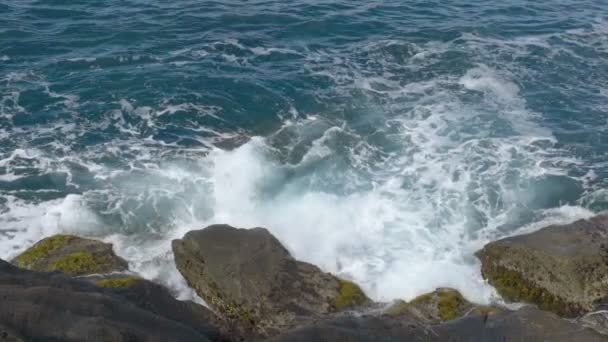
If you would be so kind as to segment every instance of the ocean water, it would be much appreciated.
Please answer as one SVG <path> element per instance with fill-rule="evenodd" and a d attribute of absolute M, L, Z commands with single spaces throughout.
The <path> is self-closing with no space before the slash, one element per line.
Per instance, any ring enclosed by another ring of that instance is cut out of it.
<path fill-rule="evenodd" d="M 491 287 L 483 282 L 473 253 L 488 241 L 555 223 L 564 223 L 608 209 L 608 0 L 510 1 L 475 2 L 460 0 L 310 1 L 71 0 L 3 0 L 0 4 L 0 257 L 8 260 L 43 237 L 62 232 L 95 237 L 114 243 L 116 252 L 128 260 L 133 271 L 169 286 L 179 298 L 194 298 L 173 264 L 169 241 L 211 223 L 227 223 L 241 227 L 266 226 L 298 258 L 357 282 L 376 300 L 408 299 L 439 286 L 455 287 L 471 300 L 482 302 L 498 300 Z"/>

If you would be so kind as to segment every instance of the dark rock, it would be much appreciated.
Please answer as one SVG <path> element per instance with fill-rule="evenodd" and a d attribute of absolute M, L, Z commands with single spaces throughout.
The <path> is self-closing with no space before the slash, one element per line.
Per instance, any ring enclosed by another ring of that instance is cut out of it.
<path fill-rule="evenodd" d="M 58 271 L 71 275 L 82 275 L 126 271 L 128 266 L 125 260 L 115 255 L 112 249 L 112 245 L 100 241 L 82 238 L 70 235 L 55 235 L 40 241 L 15 258 L 12 262 L 19 267 L 30 270 L 43 272 Z"/>
<path fill-rule="evenodd" d="M 231 321 L 242 327 L 244 331 L 252 331 L 262 336 L 271 336 L 296 324 L 302 324 L 313 318 L 366 304 L 369 300 L 355 283 L 342 280 L 330 274 L 322 272 L 317 266 L 295 260 L 276 238 L 263 228 L 247 229 L 239 229 L 226 225 L 214 225 L 201 230 L 188 232 L 181 240 L 173 240 L 173 249 L 177 267 L 189 284 L 206 302 Z"/>
<path fill-rule="evenodd" d="M 403 312 L 400 316 L 386 315 L 365 315 L 361 316 L 357 315 L 342 315 L 329 319 L 317 321 L 304 327 L 294 329 L 278 336 L 267 340 L 274 342 L 319 342 L 342 341 L 346 342 L 351 341 L 363 342 L 398 341 L 415 341 L 407 338 L 426 326 L 419 319 L 408 312 Z"/>
<path fill-rule="evenodd" d="M 209 341 L 208 336 L 216 340 L 222 340 L 220 331 L 213 327 L 209 319 L 213 314 L 204 308 L 193 303 L 176 301 L 163 287 L 141 280 L 127 287 L 113 288 L 103 288 L 83 280 L 71 278 L 59 272 L 41 273 L 23 270 L 0 260 L 0 318 L 1 332 L 7 332 L 6 336 L 29 341 Z"/>
<path fill-rule="evenodd" d="M 154 314 L 185 325 L 192 328 L 205 336 L 212 341 L 229 341 L 234 333 L 228 326 L 224 326 L 222 321 L 212 312 L 203 306 L 191 301 L 178 301 L 174 297 L 167 289 L 160 285 L 144 279 L 132 277 L 132 281 L 129 277 L 124 283 L 120 278 L 117 281 L 118 286 L 106 287 L 112 292 L 126 299 L 140 308 Z M 105 282 L 105 279 L 100 282 Z"/>
<path fill-rule="evenodd" d="M 591 312 L 581 317 L 578 321 L 584 326 L 589 327 L 605 335 L 608 335 L 608 312 L 605 308 L 597 311 Z"/>
<path fill-rule="evenodd" d="M 533 307 L 525 307 L 517 311 L 504 311 L 491 315 L 473 315 L 443 323 L 431 325 L 423 324 L 414 315 L 396 316 L 389 315 L 360 317 L 352 316 L 345 316 L 325 321 L 318 322 L 309 326 L 293 330 L 269 340 L 273 342 L 331 342 L 336 341 L 373 342 L 412 341 L 488 342 L 505 341 L 530 342 L 544 341 L 561 342 L 574 342 L 583 341 L 587 342 L 606 341 L 608 338 L 592 330 L 558 317 L 553 314 L 539 310 Z"/>
<path fill-rule="evenodd" d="M 10 328 L 4 326 L 0 324 L 0 342 L 26 342 L 26 340 L 20 335 L 17 332 Z"/>
<path fill-rule="evenodd" d="M 566 317 L 575 317 L 583 313 L 593 310 L 594 306 L 608 296 L 608 215 L 600 215 L 588 220 L 581 220 L 566 225 L 546 227 L 534 233 L 511 237 L 490 243 L 476 253 L 482 264 L 482 274 L 497 290 L 506 299 L 512 301 L 534 303 L 542 309 L 551 311 Z"/>

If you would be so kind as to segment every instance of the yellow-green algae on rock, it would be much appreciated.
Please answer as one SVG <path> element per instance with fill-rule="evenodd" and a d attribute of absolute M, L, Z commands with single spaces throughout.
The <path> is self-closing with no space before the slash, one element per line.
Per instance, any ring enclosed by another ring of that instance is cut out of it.
<path fill-rule="evenodd" d="M 520 273 L 499 266 L 484 268 L 484 276 L 488 278 L 490 284 L 494 286 L 500 295 L 512 301 L 534 303 L 541 309 L 551 311 L 563 316 L 574 316 L 581 310 L 575 305 L 568 303 L 544 289 L 536 286 L 522 277 Z"/>
<path fill-rule="evenodd" d="M 460 293 L 455 291 L 451 292 L 447 292 L 440 293 L 439 298 L 437 305 L 439 316 L 443 321 L 446 321 L 454 319 L 460 316 L 460 309 L 462 305 L 465 302 L 464 299 Z"/>
<path fill-rule="evenodd" d="M 77 237 L 70 235 L 61 235 L 55 235 L 40 241 L 20 255 L 13 260 L 13 263 L 17 266 L 23 268 L 30 269 L 31 265 L 50 255 L 53 251 L 57 250 L 66 245 Z"/>
<path fill-rule="evenodd" d="M 608 215 L 598 215 L 587 219 L 579 220 L 568 224 L 547 226 L 531 233 L 513 236 L 491 242 L 475 253 L 481 262 L 481 274 L 505 300 L 513 302 L 525 302 L 535 304 L 541 309 L 551 311 L 563 317 L 574 318 L 595 310 L 597 304 L 604 302 L 608 295 L 608 247 L 605 240 L 608 235 Z"/>
<path fill-rule="evenodd" d="M 459 292 L 451 289 L 439 289 L 431 293 L 424 294 L 413 299 L 409 304 L 413 306 L 430 305 L 434 307 L 439 318 L 443 321 L 448 321 L 459 317 L 462 313 L 462 306 L 467 303 Z"/>
<path fill-rule="evenodd" d="M 115 255 L 112 249 L 112 245 L 100 241 L 78 237 L 71 235 L 55 235 L 40 241 L 15 258 L 13 262 L 16 266 L 34 271 L 43 272 L 60 271 L 67 274 L 75 276 L 102 273 L 107 273 L 117 271 L 123 271 L 127 269 L 127 265 L 126 261 Z"/>
<path fill-rule="evenodd" d="M 397 315 L 405 313 L 410 313 L 423 319 L 431 322 L 446 321 L 452 320 L 463 316 L 474 306 L 464 299 L 462 295 L 456 290 L 448 288 L 440 288 L 432 292 L 423 294 L 415 298 L 409 302 L 402 301 L 398 301 L 386 310 L 385 313 L 391 315 Z"/>
<path fill-rule="evenodd" d="M 497 313 L 501 311 L 499 308 L 490 306 L 479 306 L 470 311 L 470 315 L 479 315 L 483 316 L 496 314 Z"/>
<path fill-rule="evenodd" d="M 338 294 L 334 299 L 333 304 L 336 309 L 340 310 L 365 304 L 365 303 L 369 302 L 369 299 L 360 288 L 358 285 L 348 280 L 340 279 L 339 282 L 339 290 Z"/>
<path fill-rule="evenodd" d="M 398 300 L 392 304 L 385 312 L 387 314 L 394 315 L 402 313 L 407 311 L 410 304 L 403 300 Z"/>
<path fill-rule="evenodd" d="M 58 258 L 54 260 L 49 264 L 48 269 L 50 271 L 60 271 L 67 274 L 74 275 L 86 273 L 91 273 L 102 272 L 107 269 L 109 262 L 108 258 L 104 257 L 98 257 L 86 252 L 74 252 Z"/>
<path fill-rule="evenodd" d="M 140 279 L 140 278 L 132 276 L 127 276 L 129 277 L 115 278 L 103 279 L 95 281 L 95 284 L 101 287 L 112 288 L 124 287 L 128 287 L 132 286 L 137 283 Z"/>

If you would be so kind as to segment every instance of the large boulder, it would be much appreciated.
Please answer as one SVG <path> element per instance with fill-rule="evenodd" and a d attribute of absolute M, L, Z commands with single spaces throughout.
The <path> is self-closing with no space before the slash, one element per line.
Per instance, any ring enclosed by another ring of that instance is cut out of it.
<path fill-rule="evenodd" d="M 114 254 L 111 244 L 104 243 L 100 241 L 69 235 L 54 235 L 40 241 L 15 258 L 11 261 L 20 268 L 41 272 L 60 271 L 67 274 L 76 276 L 126 271 L 128 267 L 127 262 Z"/>
<path fill-rule="evenodd" d="M 117 287 L 99 287 L 90 282 L 69 277 L 59 272 L 41 273 L 20 269 L 1 260 L 0 261 L 0 340 L 55 341 L 219 341 L 228 340 L 220 330 L 213 326 L 213 314 L 207 309 L 194 303 L 177 301 L 163 287 L 140 279 L 127 285 L 122 284 Z"/>
<path fill-rule="evenodd" d="M 327 320 L 316 322 L 310 325 L 292 330 L 271 339 L 270 342 L 324 342 L 341 341 L 374 342 L 411 341 L 456 342 L 484 342 L 507 341 L 534 342 L 541 341 L 564 342 L 576 342 L 580 341 L 591 342 L 607 341 L 608 338 L 580 325 L 561 318 L 551 313 L 539 310 L 533 307 L 525 307 L 516 311 L 501 311 L 491 315 L 484 315 L 472 314 L 463 318 L 435 324 L 425 324 L 412 314 L 403 315 L 359 316 L 342 316 Z"/>
<path fill-rule="evenodd" d="M 293 326 L 324 315 L 364 305 L 369 301 L 359 287 L 353 283 L 323 272 L 316 266 L 295 260 L 276 238 L 263 228 L 239 229 L 226 225 L 213 225 L 204 229 L 187 233 L 182 239 L 174 240 L 172 245 L 177 267 L 191 287 L 211 306 L 229 320 L 259 336 L 271 336 Z"/>
<path fill-rule="evenodd" d="M 608 296 L 608 215 L 600 215 L 587 220 L 580 220 L 570 224 L 546 227 L 533 233 L 511 237 L 490 243 L 475 254 L 481 261 L 482 276 L 508 301 L 534 303 L 542 309 L 551 311 L 566 317 L 574 317 L 591 310 Z"/>

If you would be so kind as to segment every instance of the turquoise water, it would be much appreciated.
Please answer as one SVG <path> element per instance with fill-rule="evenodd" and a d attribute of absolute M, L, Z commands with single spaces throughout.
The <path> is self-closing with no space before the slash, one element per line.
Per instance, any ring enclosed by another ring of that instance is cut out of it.
<path fill-rule="evenodd" d="M 118 253 L 128 259 L 133 270 L 170 286 L 183 299 L 191 295 L 173 266 L 169 241 L 205 224 L 224 222 L 243 227 L 267 226 L 297 257 L 360 283 L 375 299 L 409 298 L 438 286 L 455 286 L 472 300 L 492 301 L 494 291 L 482 282 L 473 252 L 487 241 L 552 223 L 566 222 L 608 209 L 608 1 L 482 1 L 217 1 L 41 1 L 5 0 L 0 7 L 0 257 L 9 258 L 43 237 L 60 231 L 97 237 L 113 242 Z"/>

